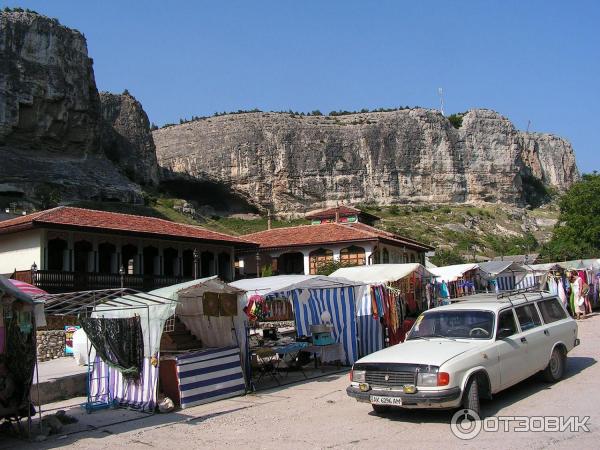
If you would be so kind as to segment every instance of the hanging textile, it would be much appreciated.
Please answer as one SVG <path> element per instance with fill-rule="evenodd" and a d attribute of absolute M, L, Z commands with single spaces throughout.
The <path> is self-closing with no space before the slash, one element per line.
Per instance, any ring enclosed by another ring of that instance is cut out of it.
<path fill-rule="evenodd" d="M 372 310 L 371 293 L 371 289 L 364 289 L 362 297 L 357 301 L 356 310 L 359 348 L 359 357 L 363 357 L 367 355 L 383 348 L 383 329 L 379 321 L 375 316 L 376 312 Z"/>
<path fill-rule="evenodd" d="M 27 416 L 27 401 L 33 378 L 36 354 L 36 339 L 33 332 L 24 333 L 21 329 L 19 322 L 18 314 L 14 314 L 14 308 L 11 318 L 6 319 L 5 354 L 0 357 L 0 365 L 5 366 L 1 369 L 6 374 L 3 376 L 5 389 L 10 384 L 13 388 L 5 390 L 10 391 L 5 393 L 8 397 L 3 400 L 6 408 L 10 407 L 19 410 L 20 415 Z M 12 308 L 12 305 L 4 307 Z"/>
<path fill-rule="evenodd" d="M 151 358 L 143 358 L 143 365 L 138 381 L 126 378 L 120 370 L 108 364 L 97 356 L 94 364 L 92 373 L 90 377 L 90 396 L 101 402 L 113 402 L 119 406 L 139 409 L 143 411 L 153 411 L 157 401 L 158 380 L 159 368 L 153 364 Z"/>
<path fill-rule="evenodd" d="M 298 336 L 310 336 L 310 324 L 321 324 L 321 314 L 325 311 L 331 313 L 333 329 L 333 338 L 343 346 L 348 364 L 353 364 L 358 358 L 356 317 L 355 312 L 354 287 L 341 287 L 333 289 L 296 289 L 290 292 L 293 302 Z M 305 302 L 300 298 L 305 296 L 303 291 L 308 291 L 308 297 Z"/>
<path fill-rule="evenodd" d="M 124 377 L 129 380 L 139 380 L 141 371 L 143 366 L 144 344 L 142 330 L 139 316 L 117 319 L 95 318 L 79 318 L 80 323 L 97 353 L 105 363 L 121 371 Z"/>

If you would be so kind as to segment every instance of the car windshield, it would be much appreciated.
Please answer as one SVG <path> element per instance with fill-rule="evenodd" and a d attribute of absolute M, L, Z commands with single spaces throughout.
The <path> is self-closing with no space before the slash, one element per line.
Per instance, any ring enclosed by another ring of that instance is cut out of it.
<path fill-rule="evenodd" d="M 408 340 L 423 338 L 424 339 L 441 337 L 451 339 L 489 339 L 493 336 L 494 322 L 494 315 L 491 311 L 463 310 L 454 310 L 450 311 L 433 311 L 422 314 L 416 321 L 408 336 Z"/>

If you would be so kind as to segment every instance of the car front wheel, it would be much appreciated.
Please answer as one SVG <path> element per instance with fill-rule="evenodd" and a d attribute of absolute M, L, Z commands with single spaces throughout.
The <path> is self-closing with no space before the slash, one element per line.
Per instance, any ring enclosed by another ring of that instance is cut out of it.
<path fill-rule="evenodd" d="M 480 404 L 479 393 L 478 382 L 476 378 L 472 378 L 468 383 L 463 396 L 463 408 L 472 410 L 474 412 L 478 415 L 480 415 Z"/>
<path fill-rule="evenodd" d="M 564 353 L 561 349 L 555 348 L 552 353 L 548 365 L 544 371 L 544 377 L 548 382 L 553 383 L 559 381 L 563 377 L 564 373 L 566 359 Z"/>

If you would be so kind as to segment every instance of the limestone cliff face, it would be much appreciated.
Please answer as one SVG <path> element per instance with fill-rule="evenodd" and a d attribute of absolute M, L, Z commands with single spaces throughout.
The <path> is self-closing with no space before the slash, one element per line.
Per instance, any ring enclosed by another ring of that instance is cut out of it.
<path fill-rule="evenodd" d="M 578 177 L 572 147 L 562 139 L 562 147 L 546 135 L 525 135 L 517 131 L 509 120 L 490 110 L 474 110 L 467 113 L 460 128 L 456 130 L 437 110 L 411 109 L 381 113 L 361 113 L 336 117 L 322 116 L 294 117 L 284 113 L 252 113 L 213 117 L 153 131 L 159 164 L 169 171 L 190 175 L 198 179 L 222 182 L 257 205 L 292 214 L 301 213 L 304 209 L 332 205 L 338 202 L 376 202 L 382 204 L 413 202 L 449 203 L 454 202 L 503 202 L 522 206 L 526 200 L 523 185 L 524 175 L 533 174 L 562 192 Z M 538 167 L 534 169 L 528 166 L 534 158 Z M 528 149 L 537 146 L 535 152 Z"/>
<path fill-rule="evenodd" d="M 575 162 L 575 156 L 570 143 L 563 138 L 551 134 L 537 133 L 519 133 L 522 140 L 522 158 L 525 165 L 530 168 L 533 175 L 539 179 L 545 184 L 563 190 L 580 177 Z"/>
<path fill-rule="evenodd" d="M 0 162 L 0 192 L 27 199 L 35 198 L 38 188 L 52 189 L 57 191 L 63 200 L 84 198 L 89 199 L 110 199 L 131 201 L 141 197 L 140 187 L 126 178 L 115 165 L 102 152 L 101 137 L 102 118 L 99 98 L 85 39 L 79 32 L 62 26 L 55 20 L 34 13 L 2 11 L 0 15 Z"/>
<path fill-rule="evenodd" d="M 139 101 L 128 93 L 119 95 L 103 92 L 100 94 L 101 110 L 104 122 L 102 136 L 102 143 L 104 152 L 109 158 L 127 171 L 133 179 L 140 183 L 156 185 L 158 181 L 158 167 L 155 147 L 151 132 L 148 118 Z"/>

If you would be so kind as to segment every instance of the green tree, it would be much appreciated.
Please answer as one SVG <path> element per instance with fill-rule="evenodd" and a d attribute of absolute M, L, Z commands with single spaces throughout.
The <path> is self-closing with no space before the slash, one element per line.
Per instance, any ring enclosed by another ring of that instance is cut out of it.
<path fill-rule="evenodd" d="M 329 275 L 339 269 L 339 268 L 355 266 L 355 263 L 345 263 L 338 260 L 323 262 L 317 265 L 317 275 Z"/>
<path fill-rule="evenodd" d="M 457 252 L 453 250 L 437 250 L 434 256 L 430 258 L 431 263 L 432 263 L 439 267 L 450 265 L 458 264 L 462 264 L 466 262 L 462 255 Z"/>
<path fill-rule="evenodd" d="M 595 173 L 583 175 L 581 180 L 573 185 L 564 195 L 559 202 L 560 212 L 558 224 L 554 227 L 552 239 L 542 249 L 542 257 L 551 260 L 563 260 L 596 257 L 600 256 L 600 174 Z"/>

